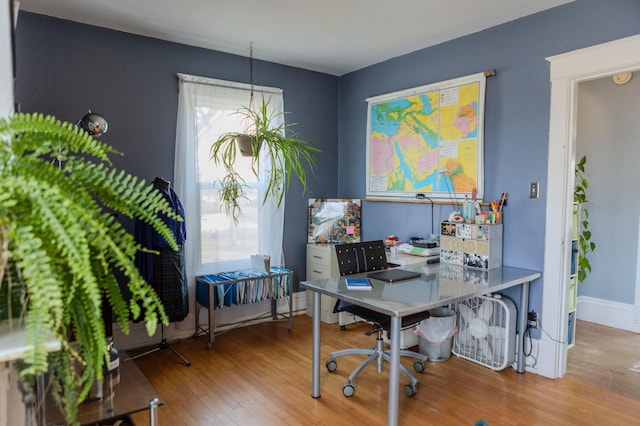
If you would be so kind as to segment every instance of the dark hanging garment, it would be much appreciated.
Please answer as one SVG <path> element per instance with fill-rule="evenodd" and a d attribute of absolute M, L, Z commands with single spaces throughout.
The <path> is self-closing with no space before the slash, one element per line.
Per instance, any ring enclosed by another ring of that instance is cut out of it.
<path fill-rule="evenodd" d="M 135 226 L 135 234 L 136 240 L 141 246 L 155 250 L 160 254 L 138 252 L 136 256 L 136 265 L 145 279 L 154 289 L 158 293 L 170 322 L 182 321 L 189 313 L 187 284 L 184 257 L 184 242 L 186 238 L 186 226 L 184 220 L 185 216 L 183 207 L 177 195 L 170 186 L 168 182 L 157 177 L 154 181 L 155 188 L 159 190 L 177 215 L 182 218 L 182 222 L 169 218 L 165 215 L 159 215 L 172 232 L 179 247 L 178 251 L 173 250 L 160 234 L 159 234 L 149 225 L 137 219 Z"/>

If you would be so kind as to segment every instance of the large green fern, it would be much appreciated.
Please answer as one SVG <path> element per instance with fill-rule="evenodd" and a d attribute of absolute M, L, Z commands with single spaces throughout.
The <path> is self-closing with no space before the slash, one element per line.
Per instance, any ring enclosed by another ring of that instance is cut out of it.
<path fill-rule="evenodd" d="M 73 124 L 61 122 L 53 117 L 39 114 L 16 114 L 6 119 L 0 119 L 0 282 L 2 286 L 23 284 L 26 296 L 23 318 L 27 332 L 27 342 L 31 348 L 20 365 L 21 376 L 28 381 L 36 374 L 52 370 L 58 379 L 54 384 L 55 393 L 71 423 L 75 422 L 78 403 L 84 399 L 95 380 L 102 378 L 102 366 L 107 358 L 105 327 L 102 319 L 103 297 L 107 300 L 123 331 L 128 334 L 130 318 L 139 319 L 143 314 L 148 333 L 153 334 L 160 320 L 166 325 L 168 321 L 160 300 L 155 292 L 143 279 L 134 264 L 135 254 L 140 248 L 114 215 L 140 219 L 148 223 L 177 250 L 172 234 L 160 217 L 160 213 L 177 218 L 168 204 L 152 185 L 112 167 L 109 156 L 118 153 L 111 147 L 95 139 Z M 51 334 L 61 342 L 61 351 L 47 355 L 44 344 Z M 124 276 L 131 296 L 125 299 L 115 275 Z"/>

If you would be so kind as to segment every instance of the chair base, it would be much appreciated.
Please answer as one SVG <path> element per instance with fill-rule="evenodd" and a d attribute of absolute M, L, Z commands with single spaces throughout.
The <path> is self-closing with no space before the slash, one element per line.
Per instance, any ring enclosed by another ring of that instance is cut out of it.
<path fill-rule="evenodd" d="M 384 343 L 382 335 L 382 330 L 378 330 L 378 335 L 376 339 L 376 347 L 371 349 L 357 348 L 346 349 L 333 352 L 330 354 L 326 364 L 328 371 L 332 372 L 337 369 L 337 358 L 348 355 L 367 355 L 367 357 L 351 374 L 343 387 L 343 394 L 346 396 L 352 396 L 355 391 L 354 380 L 366 366 L 375 361 L 377 366 L 378 373 L 382 373 L 384 361 L 390 362 L 390 351 L 384 349 Z M 419 373 L 423 372 L 428 358 L 426 355 L 406 350 L 400 350 L 400 356 L 409 357 L 417 360 L 414 364 L 414 370 Z M 400 364 L 400 371 L 409 379 L 410 383 L 405 386 L 405 392 L 409 397 L 414 396 L 417 392 L 417 386 L 418 381 L 407 368 Z"/>

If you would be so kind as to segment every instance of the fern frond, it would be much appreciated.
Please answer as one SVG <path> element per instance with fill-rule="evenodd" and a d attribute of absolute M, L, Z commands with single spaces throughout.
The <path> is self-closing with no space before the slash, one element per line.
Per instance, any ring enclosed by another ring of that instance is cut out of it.
<path fill-rule="evenodd" d="M 176 217 L 169 205 L 153 186 L 131 175 L 113 168 L 108 156 L 119 153 L 75 126 L 41 114 L 17 114 L 0 120 L 0 284 L 19 279 L 25 288 L 27 344 L 31 347 L 20 366 L 20 374 L 26 379 L 50 369 L 54 372 L 54 395 L 63 407 L 69 423 L 74 423 L 78 404 L 85 397 L 96 378 L 102 377 L 102 366 L 107 358 L 104 324 L 102 320 L 103 298 L 110 304 L 123 330 L 128 331 L 128 317 L 139 318 L 143 313 L 149 335 L 155 331 L 159 318 L 164 324 L 168 322 L 161 300 L 151 286 L 144 281 L 134 263 L 135 255 L 139 248 L 133 237 L 116 219 L 114 214 L 140 219 L 149 224 L 176 249 L 176 242 L 162 217 Z M 47 355 L 46 341 L 52 337 L 60 342 L 61 351 Z M 127 301 L 115 274 L 116 270 L 121 272 L 131 295 Z M 50 164 L 55 157 L 63 167 Z"/>

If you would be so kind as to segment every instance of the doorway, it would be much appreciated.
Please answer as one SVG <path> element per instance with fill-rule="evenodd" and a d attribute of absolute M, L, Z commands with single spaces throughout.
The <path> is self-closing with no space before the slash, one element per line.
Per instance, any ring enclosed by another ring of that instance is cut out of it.
<path fill-rule="evenodd" d="M 586 156 L 586 176 L 590 182 L 586 193 L 588 201 L 584 206 L 588 211 L 592 241 L 596 242 L 596 254 L 588 256 L 593 269 L 579 286 L 580 308 L 577 313 L 579 319 L 629 331 L 633 330 L 634 297 L 637 292 L 638 251 L 640 207 L 638 196 L 640 189 L 637 166 L 640 155 L 640 129 L 637 125 L 640 108 L 640 72 L 622 73 L 579 83 L 577 119 L 576 160 Z"/>
<path fill-rule="evenodd" d="M 562 377 L 566 373 L 567 351 L 566 341 L 567 331 L 568 284 L 570 265 L 569 251 L 573 195 L 574 173 L 576 160 L 577 104 L 579 83 L 615 74 L 620 72 L 640 69 L 640 35 L 627 38 L 547 58 L 550 65 L 551 97 L 548 164 L 546 224 L 544 267 L 544 287 L 541 317 L 546 325 L 547 333 L 542 335 L 539 342 L 539 374 L 552 378 Z M 640 304 L 640 291 L 635 291 L 635 307 Z M 637 324 L 637 316 L 635 308 L 632 323 Z"/>

